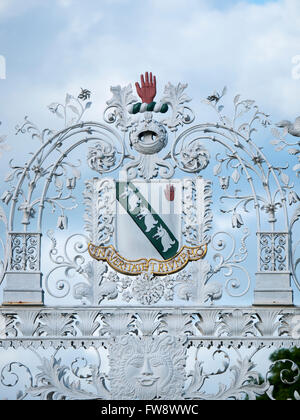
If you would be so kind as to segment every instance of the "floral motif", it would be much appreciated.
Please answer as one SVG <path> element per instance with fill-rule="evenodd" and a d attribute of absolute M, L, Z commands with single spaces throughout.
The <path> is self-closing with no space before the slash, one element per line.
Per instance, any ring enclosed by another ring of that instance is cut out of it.
<path fill-rule="evenodd" d="M 183 149 L 181 153 L 182 165 L 186 171 L 195 173 L 204 170 L 208 165 L 210 160 L 210 156 L 207 150 L 203 146 L 200 142 L 192 142 Z"/>
<path fill-rule="evenodd" d="M 144 273 L 133 281 L 132 291 L 133 295 L 136 299 L 138 301 L 144 305 L 149 305 L 157 303 L 163 296 L 164 292 L 164 286 L 162 280 L 154 276 L 147 273 Z"/>

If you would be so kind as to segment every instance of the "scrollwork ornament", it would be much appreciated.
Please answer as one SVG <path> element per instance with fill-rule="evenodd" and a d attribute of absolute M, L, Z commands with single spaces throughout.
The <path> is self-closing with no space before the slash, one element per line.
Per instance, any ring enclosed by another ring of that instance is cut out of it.
<path fill-rule="evenodd" d="M 256 400 L 258 396 L 264 395 L 269 390 L 270 386 L 269 382 L 267 381 L 260 384 L 259 375 L 258 371 L 255 371 L 256 365 L 252 360 L 254 355 L 250 355 L 250 357 L 243 357 L 235 347 L 234 349 L 238 356 L 238 358 L 235 364 L 231 365 L 231 358 L 227 352 L 223 351 L 215 351 L 213 355 L 214 360 L 218 354 L 223 355 L 223 366 L 216 372 L 208 373 L 204 372 L 203 363 L 196 360 L 194 371 L 190 372 L 191 382 L 189 387 L 185 393 L 185 397 L 196 400 L 243 400 L 246 398 L 249 400 Z M 227 384 L 221 383 L 219 385 L 219 390 L 217 394 L 210 394 L 204 391 L 204 386 L 212 377 L 221 378 L 225 371 L 230 379 L 229 385 L 227 380 Z M 258 351 L 256 350 L 254 354 Z"/>
<path fill-rule="evenodd" d="M 88 279 L 88 275 L 85 271 L 85 266 L 86 260 L 84 256 L 87 252 L 88 246 L 88 238 L 83 235 L 79 235 L 75 234 L 70 236 L 66 241 L 64 247 L 64 254 L 60 256 L 57 246 L 57 240 L 55 239 L 53 231 L 48 231 L 48 236 L 51 240 L 52 246 L 50 250 L 50 258 L 55 267 L 50 270 L 46 276 L 45 281 L 45 287 L 50 296 L 63 299 L 68 296 L 71 290 L 70 280 L 74 279 L 78 275 L 85 279 Z M 53 291 L 53 283 L 54 281 L 55 287 Z M 63 278 L 59 278 L 62 274 Z"/>
<path fill-rule="evenodd" d="M 300 290 L 300 280 L 297 273 L 300 266 L 300 260 L 299 253 L 300 245 L 300 241 L 296 236 L 296 224 L 300 225 L 299 224 L 300 216 L 300 206 L 298 206 L 298 207 L 295 211 L 292 217 L 290 228 L 291 232 L 292 244 L 292 249 L 290 254 L 291 260 L 291 268 L 295 283 L 299 290 Z"/>
<path fill-rule="evenodd" d="M 279 378 L 284 385 L 288 385 L 290 386 L 295 384 L 299 381 L 300 377 L 300 368 L 294 361 L 286 359 L 281 359 L 283 360 L 278 360 L 273 363 L 272 364 L 266 376 L 266 382 L 270 383 L 269 382 L 269 376 L 275 366 L 281 367 L 279 374 Z M 269 390 L 268 388 L 267 394 L 270 400 L 275 400 L 273 395 L 275 391 L 275 387 L 270 385 Z M 299 395 L 296 390 L 295 395 L 295 400 L 299 400 Z M 288 363 L 290 365 L 289 370 L 287 367 Z"/>
<path fill-rule="evenodd" d="M 71 382 L 67 374 L 72 373 L 74 362 L 72 364 L 71 368 L 62 364 L 62 360 L 52 356 L 50 360 L 45 358 L 41 359 L 40 372 L 36 378 L 36 384 L 28 389 L 28 393 L 33 397 L 43 400 L 84 400 L 107 399 L 109 396 L 108 390 L 104 384 L 104 379 L 103 374 L 100 373 L 97 366 L 92 366 L 90 375 L 86 379 L 91 382 L 95 388 L 95 392 L 90 392 L 82 388 L 82 382 L 85 378 L 80 378 L 81 381 Z"/>
<path fill-rule="evenodd" d="M 21 382 L 23 382 L 25 377 L 26 382 L 29 387 L 33 385 L 34 378 L 29 367 L 22 363 L 18 362 L 13 362 L 4 366 L 1 372 L 1 382 L 5 387 L 14 388 L 18 386 L 22 386 Z M 25 393 L 23 390 L 19 389 L 16 395 L 16 400 L 24 400 L 28 396 L 28 392 L 26 389 Z"/>
<path fill-rule="evenodd" d="M 212 246 L 214 250 L 219 251 L 213 257 L 214 261 L 216 264 L 211 270 L 207 277 L 210 278 L 216 274 L 223 270 L 227 270 L 224 275 L 228 278 L 225 285 L 226 290 L 229 295 L 233 297 L 240 297 L 247 294 L 251 286 L 251 279 L 247 269 L 240 264 L 246 261 L 248 254 L 246 243 L 247 238 L 250 236 L 249 230 L 245 228 L 244 235 L 241 240 L 241 246 L 238 254 L 236 247 L 236 241 L 234 237 L 227 232 L 219 232 L 213 235 L 212 240 Z M 242 270 L 246 279 L 246 285 L 245 290 L 236 293 L 236 290 L 239 290 L 241 286 L 241 280 L 239 275 L 236 279 L 232 277 L 234 270 Z M 229 247 L 228 238 L 232 245 L 232 247 L 227 256 L 222 255 L 221 251 L 222 251 Z"/>
<path fill-rule="evenodd" d="M 106 144 L 98 142 L 93 147 L 89 148 L 89 152 L 87 157 L 87 161 L 90 168 L 95 171 L 101 174 L 108 172 L 110 172 L 116 163 L 116 151 L 115 147 L 110 144 Z"/>
<path fill-rule="evenodd" d="M 10 234 L 11 253 L 10 260 L 10 265 L 9 269 L 14 272 L 27 272 L 38 272 L 40 265 L 39 259 L 40 245 L 40 234 Z"/>

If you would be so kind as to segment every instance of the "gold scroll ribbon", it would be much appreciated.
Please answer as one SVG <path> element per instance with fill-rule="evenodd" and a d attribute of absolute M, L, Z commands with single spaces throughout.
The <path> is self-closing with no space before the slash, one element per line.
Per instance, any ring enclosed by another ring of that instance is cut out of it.
<path fill-rule="evenodd" d="M 120 256 L 113 246 L 106 247 L 89 244 L 88 248 L 90 256 L 95 260 L 107 262 L 111 268 L 122 274 L 132 276 L 136 276 L 146 272 L 158 276 L 164 276 L 176 273 L 185 268 L 190 261 L 197 261 L 204 258 L 207 253 L 207 245 L 196 247 L 191 247 L 183 246 L 179 252 L 172 258 L 168 260 L 162 261 L 155 259 L 148 259 L 144 258 L 130 261 Z"/>

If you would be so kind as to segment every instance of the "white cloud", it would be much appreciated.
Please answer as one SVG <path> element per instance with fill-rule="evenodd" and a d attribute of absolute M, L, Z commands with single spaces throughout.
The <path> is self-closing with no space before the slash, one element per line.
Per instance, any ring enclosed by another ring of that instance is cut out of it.
<path fill-rule="evenodd" d="M 6 12 L 7 12 L 7 11 L 11 6 L 12 0 L 0 0 L 0 14 L 2 14 Z"/>
<path fill-rule="evenodd" d="M 73 4 L 73 0 L 57 0 L 58 5 L 62 7 L 69 7 Z"/>
<path fill-rule="evenodd" d="M 39 4 L 39 0 L 28 0 L 24 1 L 16 0 L 0 0 L 0 18 L 5 18 L 18 15 L 21 15 L 22 13 L 30 8 Z"/>

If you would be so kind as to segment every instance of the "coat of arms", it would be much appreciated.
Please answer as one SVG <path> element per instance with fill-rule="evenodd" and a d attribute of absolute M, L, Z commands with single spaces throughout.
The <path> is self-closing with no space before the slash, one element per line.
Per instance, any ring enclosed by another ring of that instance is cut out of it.
<path fill-rule="evenodd" d="M 89 246 L 90 256 L 99 261 L 104 261 L 116 271 L 124 275 L 137 276 L 146 273 L 157 276 L 164 276 L 181 271 L 191 262 L 203 259 L 207 251 L 208 239 L 206 234 L 210 227 L 211 215 L 209 210 L 210 198 L 210 183 L 199 176 L 182 177 L 182 171 L 176 179 L 176 161 L 179 155 L 173 150 L 165 156 L 161 156 L 168 143 L 168 131 L 166 126 L 175 134 L 179 125 L 190 121 L 184 114 L 185 104 L 190 99 L 183 93 L 186 86 L 179 84 L 177 89 L 170 84 L 166 87 L 164 98 L 158 103 L 154 101 L 157 92 L 155 75 L 147 73 L 141 79 L 141 85 L 136 82 L 136 87 L 141 103 L 134 95 L 130 84 L 127 88 L 116 87 L 112 88 L 113 98 L 108 104 L 108 110 L 114 109 L 113 113 L 108 115 L 107 121 L 115 124 L 124 131 L 130 130 L 130 151 L 126 155 L 132 160 L 124 166 L 120 165 L 116 176 L 109 178 L 96 178 L 88 182 L 90 213 L 94 212 L 92 231 L 97 232 Z M 190 174 L 199 172 L 209 164 L 209 154 L 198 141 L 191 141 L 185 148 L 181 147 L 180 153 L 181 164 L 185 172 Z M 115 167 L 117 158 L 115 150 L 110 146 L 99 144 L 89 149 L 88 161 L 91 168 L 101 173 L 103 168 L 109 169 L 110 165 Z M 174 111 L 172 118 L 161 121 L 155 120 L 154 115 L 164 115 L 170 110 Z M 174 162 L 169 162 L 171 155 Z"/>

